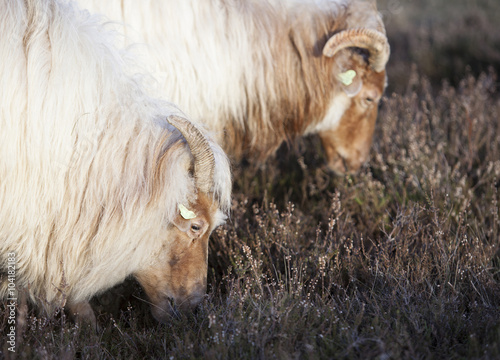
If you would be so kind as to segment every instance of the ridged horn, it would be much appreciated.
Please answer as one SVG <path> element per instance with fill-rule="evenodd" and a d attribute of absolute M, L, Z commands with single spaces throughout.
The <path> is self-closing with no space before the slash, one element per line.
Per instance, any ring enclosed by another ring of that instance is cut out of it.
<path fill-rule="evenodd" d="M 351 29 L 342 31 L 334 35 L 328 40 L 323 49 L 323 56 L 332 57 L 339 51 L 348 47 L 355 47 L 367 49 L 370 54 L 369 61 L 372 68 L 377 72 L 383 71 L 390 55 L 390 48 L 386 35 L 376 30 L 363 28 L 361 29 Z"/>
<path fill-rule="evenodd" d="M 184 137 L 190 149 L 194 159 L 194 176 L 197 188 L 202 192 L 207 193 L 211 191 L 213 183 L 215 164 L 215 159 L 208 140 L 196 126 L 188 120 L 178 116 L 168 116 L 167 121 L 176 128 L 177 128 Z"/>

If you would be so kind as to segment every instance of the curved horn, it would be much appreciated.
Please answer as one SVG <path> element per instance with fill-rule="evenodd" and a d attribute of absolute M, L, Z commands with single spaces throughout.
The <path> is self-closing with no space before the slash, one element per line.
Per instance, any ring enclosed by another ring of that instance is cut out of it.
<path fill-rule="evenodd" d="M 386 36 L 382 33 L 378 31 L 370 29 L 363 28 L 361 29 L 351 29 L 342 31 L 334 35 L 328 40 L 323 49 L 323 55 L 330 57 L 334 56 L 339 51 L 348 47 L 357 47 L 367 49 L 370 53 L 370 64 L 376 72 L 380 72 L 384 69 L 390 54 L 390 47 Z"/>
<path fill-rule="evenodd" d="M 166 119 L 169 123 L 179 130 L 186 140 L 194 159 L 194 176 L 197 188 L 202 192 L 207 193 L 211 191 L 213 183 L 215 164 L 215 159 L 212 150 L 208 141 L 206 138 L 196 126 L 188 120 L 178 116 L 170 116 Z"/>

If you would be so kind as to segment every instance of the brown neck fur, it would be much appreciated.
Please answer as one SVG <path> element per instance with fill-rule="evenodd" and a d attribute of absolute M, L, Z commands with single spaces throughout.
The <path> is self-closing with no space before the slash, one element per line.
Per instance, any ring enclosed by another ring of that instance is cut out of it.
<path fill-rule="evenodd" d="M 338 70 L 333 59 L 322 56 L 323 46 L 331 35 L 345 28 L 347 16 L 344 10 L 328 11 L 314 7 L 314 11 L 308 8 L 310 14 L 302 15 L 306 8 L 302 7 L 291 11 L 284 23 L 276 22 L 276 27 L 268 30 L 273 32 L 273 41 L 270 46 L 272 64 L 266 63 L 263 75 L 268 86 L 264 89 L 254 84 L 246 84 L 247 94 L 261 91 L 256 98 L 264 101 L 257 101 L 247 96 L 247 110 L 243 122 L 233 118 L 229 123 L 231 127 L 226 128 L 225 150 L 237 158 L 247 155 L 258 161 L 262 161 L 276 150 L 283 141 L 289 141 L 303 134 L 309 125 L 319 122 L 324 116 L 334 93 L 338 88 L 333 73 Z M 243 123 L 243 128 L 236 125 Z"/>

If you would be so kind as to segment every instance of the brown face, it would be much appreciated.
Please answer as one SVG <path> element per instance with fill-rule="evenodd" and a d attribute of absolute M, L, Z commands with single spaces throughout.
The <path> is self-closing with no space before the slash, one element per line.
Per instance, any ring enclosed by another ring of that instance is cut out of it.
<path fill-rule="evenodd" d="M 191 219 L 186 219 L 179 213 L 168 230 L 163 251 L 149 268 L 134 274 L 143 287 L 151 302 L 153 316 L 160 322 L 167 322 L 173 309 L 170 299 L 174 300 L 176 306 L 181 310 L 188 310 L 197 306 L 205 296 L 206 290 L 208 243 L 210 234 L 216 224 L 214 218 L 217 211 L 217 205 L 207 196 L 199 193 L 197 203 L 186 205 L 195 217 Z"/>
<path fill-rule="evenodd" d="M 337 127 L 332 130 L 326 130 L 319 133 L 326 155 L 329 168 L 337 174 L 354 173 L 365 163 L 368 157 L 373 135 L 376 120 L 378 113 L 378 104 L 385 88 L 386 76 L 385 71 L 377 73 L 372 70 L 366 64 L 366 68 L 357 70 L 357 74 L 362 82 L 361 89 L 357 94 L 350 98 L 350 105 L 344 113 Z"/>

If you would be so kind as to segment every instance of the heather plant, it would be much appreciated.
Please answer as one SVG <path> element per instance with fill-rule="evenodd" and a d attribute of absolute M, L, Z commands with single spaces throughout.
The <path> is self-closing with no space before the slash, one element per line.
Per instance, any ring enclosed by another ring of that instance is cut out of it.
<path fill-rule="evenodd" d="M 150 316 L 147 298 L 132 280 L 94 299 L 92 304 L 98 313 L 101 332 L 73 323 L 62 310 L 52 316 L 30 310 L 20 319 L 16 353 L 9 353 L 4 342 L 0 345 L 0 358 L 93 359 L 151 358 L 156 359 L 289 359 L 293 358 L 316 359 L 498 359 L 500 354 L 500 100 L 497 75 L 494 67 L 462 72 L 459 81 L 445 75 L 439 83 L 418 58 L 406 59 L 398 56 L 398 49 L 393 44 L 395 72 L 400 65 L 406 69 L 404 81 L 397 75 L 392 86 L 381 103 L 370 161 L 354 176 L 334 177 L 326 169 L 319 140 L 313 137 L 283 146 L 275 157 L 259 168 L 246 163 L 235 166 L 234 195 L 231 216 L 226 225 L 215 230 L 210 243 L 207 297 L 194 314 L 175 314 L 168 324 L 159 324 Z M 0 328 L 6 329 L 8 312 L 5 305 L 0 304 Z M 453 37 L 451 32 L 460 31 L 451 25 L 442 26 L 443 36 Z M 414 14 L 403 13 L 410 22 L 403 25 L 411 29 Z M 461 5 L 482 9 L 464 0 Z"/>
<path fill-rule="evenodd" d="M 194 314 L 174 316 L 168 325 L 157 324 L 149 315 L 147 299 L 135 282 L 129 284 L 133 291 L 120 291 L 122 306 L 114 311 L 105 309 L 109 302 L 105 295 L 94 300 L 94 308 L 103 310 L 98 319 L 104 330 L 98 333 L 69 321 L 63 311 L 52 317 L 30 311 L 18 345 L 20 358 L 125 358 L 143 356 L 158 358 L 475 358 L 493 359 L 500 356 L 500 251 L 499 247 L 500 107 L 494 71 L 477 77 L 467 76 L 456 88 L 444 83 L 439 90 L 432 87 L 427 79 L 414 73 L 405 95 L 391 94 L 383 102 L 371 160 L 357 176 L 330 177 L 322 167 L 320 155 L 299 143 L 260 169 L 241 168 L 236 180 L 232 216 L 227 224 L 214 232 L 210 252 L 209 289 L 206 301 Z M 6 327 L 4 316 L 0 326 Z M 313 144 L 317 139 L 305 139 Z"/>

